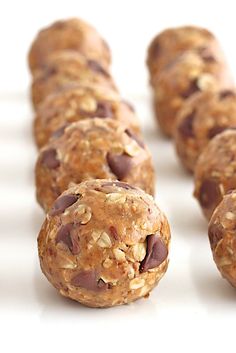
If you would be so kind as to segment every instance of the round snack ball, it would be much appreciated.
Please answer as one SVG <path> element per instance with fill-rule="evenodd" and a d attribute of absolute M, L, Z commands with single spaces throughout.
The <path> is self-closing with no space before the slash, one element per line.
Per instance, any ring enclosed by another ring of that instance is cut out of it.
<path fill-rule="evenodd" d="M 42 207 L 46 210 L 48 210 L 57 197 L 72 183 L 79 183 L 85 180 L 92 179 L 108 179 L 124 181 L 141 188 L 150 194 L 154 194 L 154 171 L 150 152 L 140 139 L 135 135 L 124 125 L 119 122 L 112 119 L 104 119 L 96 118 L 94 119 L 88 119 L 73 123 L 66 127 L 62 136 L 52 139 L 40 152 L 36 166 L 36 176 L 37 198 Z"/>
<path fill-rule="evenodd" d="M 119 94 L 112 91 L 106 87 L 95 86 L 83 86 L 67 87 L 62 91 L 48 96 L 38 108 L 34 122 L 34 134 L 37 145 L 41 147 L 47 143 L 52 135 L 53 134 L 57 136 L 61 134 L 65 128 L 69 123 L 89 118 L 93 119 L 94 117 L 107 118 L 111 118 L 122 122 L 130 129 L 140 135 L 140 127 L 138 119 L 131 105 L 120 98 Z"/>
<path fill-rule="evenodd" d="M 210 140 L 219 133 L 230 127 L 236 127 L 236 92 L 232 90 L 223 90 L 218 92 L 203 92 L 195 95 L 189 99 L 178 114 L 175 135 L 175 144 L 177 153 L 183 165 L 191 172 L 193 172 L 198 158 L 201 153 Z"/>
<path fill-rule="evenodd" d="M 67 85 L 72 83 L 90 85 L 99 85 L 107 87 L 111 90 L 118 92 L 111 75 L 97 62 L 89 59 L 79 53 L 79 52 L 66 50 L 68 51 L 63 51 L 53 54 L 49 57 L 42 70 L 40 70 L 34 75 L 31 88 L 31 94 L 34 107 L 37 108 L 42 101 L 50 94 L 60 90 Z"/>
<path fill-rule="evenodd" d="M 233 85 L 226 66 L 223 62 L 217 61 L 213 56 L 207 57 L 201 53 L 196 51 L 189 51 L 180 56 L 160 73 L 155 83 L 154 94 L 154 107 L 159 124 L 163 132 L 168 136 L 172 136 L 175 130 L 176 121 L 177 115 L 189 97 L 198 92 L 207 91 L 215 91 L 219 89 L 227 88 Z"/>
<path fill-rule="evenodd" d="M 197 162 L 194 175 L 195 181 L 195 186 L 194 195 L 197 199 L 207 219 L 211 219 L 210 218 L 217 205 L 221 202 L 223 195 L 232 189 L 236 189 L 236 130 L 229 129 L 215 136 L 208 144 L 200 156 Z"/>
<path fill-rule="evenodd" d="M 215 210 L 210 221 L 208 231 L 209 238 L 214 260 L 219 270 L 224 278 L 228 280 L 230 284 L 236 287 L 236 239 L 235 235 L 236 221 L 236 191 L 234 190 L 225 195 L 220 203 Z"/>
<path fill-rule="evenodd" d="M 74 186 L 63 193 L 55 202 L 48 214 L 39 234 L 38 245 L 41 269 L 49 281 L 63 296 L 68 297 L 90 307 L 109 307 L 129 303 L 142 297 L 146 297 L 166 272 L 168 264 L 168 249 L 170 238 L 170 232 L 167 219 L 154 202 L 153 198 L 141 190 L 123 182 L 104 180 L 90 180 Z"/>
<path fill-rule="evenodd" d="M 170 28 L 163 31 L 161 33 L 154 37 L 148 49 L 147 64 L 150 72 L 151 80 L 153 76 L 159 75 L 162 69 L 166 66 L 180 54 L 188 50 L 198 49 L 210 51 L 216 55 L 222 57 L 222 52 L 216 39 L 212 33 L 205 29 L 200 27 L 192 26 L 184 26 L 182 27 Z"/>
<path fill-rule="evenodd" d="M 58 21 L 46 28 L 40 31 L 31 46 L 28 58 L 30 70 L 33 74 L 38 69 L 42 68 L 47 61 L 49 54 L 57 52 L 67 49 L 75 50 L 83 54 L 88 58 L 99 62 L 106 67 L 108 67 L 111 61 L 111 57 L 110 50 L 107 44 L 93 27 L 80 19 L 73 18 L 70 19 Z"/>

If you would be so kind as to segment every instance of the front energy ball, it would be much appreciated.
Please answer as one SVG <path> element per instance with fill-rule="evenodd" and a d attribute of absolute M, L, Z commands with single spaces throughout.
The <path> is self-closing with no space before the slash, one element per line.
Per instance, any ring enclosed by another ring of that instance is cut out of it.
<path fill-rule="evenodd" d="M 148 295 L 167 270 L 168 262 L 168 249 L 170 238 L 170 232 L 167 219 L 154 202 L 153 198 L 141 190 L 123 182 L 107 180 L 90 180 L 74 186 L 63 193 L 55 202 L 47 216 L 38 237 L 38 245 L 41 268 L 48 280 L 63 296 L 68 297 L 90 307 L 107 307 L 129 303 L 135 300 Z"/>
<path fill-rule="evenodd" d="M 124 181 L 139 187 L 150 194 L 154 194 L 154 171 L 151 154 L 140 138 L 133 133 L 124 125 L 113 119 L 108 119 L 95 118 L 93 119 L 87 119 L 71 124 L 65 128 L 62 136 L 52 139 L 40 152 L 36 166 L 36 179 L 37 199 L 44 209 L 48 210 L 57 197 L 73 183 L 79 183 L 85 180 L 92 179 L 110 179 Z"/>
<path fill-rule="evenodd" d="M 209 238 L 214 260 L 219 270 L 224 278 L 228 280 L 230 284 L 236 287 L 236 239 L 235 235 L 236 223 L 236 192 L 235 190 L 225 195 L 222 201 L 218 206 L 214 212 L 210 222 L 208 232 Z"/>

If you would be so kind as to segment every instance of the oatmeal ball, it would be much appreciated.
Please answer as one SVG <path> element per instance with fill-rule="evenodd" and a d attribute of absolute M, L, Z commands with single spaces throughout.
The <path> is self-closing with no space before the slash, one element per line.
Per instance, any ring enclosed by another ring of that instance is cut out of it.
<path fill-rule="evenodd" d="M 223 277 L 229 281 L 236 288 L 236 239 L 235 235 L 236 223 L 236 191 L 234 190 L 225 195 L 220 203 L 215 210 L 210 221 L 208 231 L 209 239 L 213 255 L 214 260 L 217 266 Z"/>
<path fill-rule="evenodd" d="M 168 222 L 165 216 L 154 202 L 153 198 L 141 190 L 123 182 L 107 180 L 90 180 L 74 186 L 67 190 L 56 200 L 48 214 L 39 234 L 38 245 L 41 268 L 48 280 L 63 296 L 68 297 L 90 307 L 107 307 L 129 303 L 142 297 L 147 297 L 149 293 L 165 273 L 168 265 L 168 249 L 170 238 L 170 232 Z"/>
<path fill-rule="evenodd" d="M 105 119 L 96 118 L 94 119 L 88 119 L 73 123 L 66 127 L 62 136 L 52 139 L 40 152 L 36 167 L 36 176 L 37 198 L 42 207 L 46 210 L 48 210 L 57 197 L 73 183 L 79 183 L 85 180 L 92 179 L 107 179 L 124 181 L 139 187 L 150 194 L 154 194 L 154 172 L 151 155 L 145 144 L 124 125 L 117 121 L 109 118 Z"/>
<path fill-rule="evenodd" d="M 88 58 L 96 61 L 107 67 L 109 66 L 111 59 L 110 49 L 107 44 L 93 27 L 80 19 L 73 18 L 71 19 L 58 21 L 46 28 L 40 31 L 32 44 L 28 58 L 30 70 L 33 74 L 38 69 L 42 68 L 47 61 L 48 56 L 53 53 L 69 49 L 78 51 Z"/>
<path fill-rule="evenodd" d="M 93 85 L 94 84 L 107 87 L 111 90 L 118 92 L 111 75 L 98 62 L 88 59 L 79 53 L 74 51 L 62 51 L 59 53 L 53 54 L 49 56 L 47 62 L 42 70 L 40 70 L 34 75 L 31 88 L 31 94 L 34 107 L 37 108 L 42 101 L 50 94 L 59 91 L 67 85 L 72 83 L 88 85 Z"/>
<path fill-rule="evenodd" d="M 150 73 L 151 79 L 152 81 L 152 77 L 160 74 L 162 69 L 166 66 L 180 54 L 188 50 L 197 49 L 211 51 L 215 55 L 222 57 L 222 52 L 218 43 L 216 39 L 212 33 L 205 29 L 200 27 L 190 26 L 184 26 L 182 27 L 170 28 L 163 31 L 154 37 L 148 49 L 147 63 Z"/>
<path fill-rule="evenodd" d="M 175 130 L 176 119 L 178 113 L 186 102 L 189 97 L 198 92 L 209 91 L 214 91 L 225 88 L 232 87 L 233 84 L 229 75 L 227 66 L 222 62 L 218 61 L 212 56 L 206 56 L 199 52 L 195 51 L 189 51 L 180 56 L 165 69 L 161 73 L 155 83 L 154 96 L 154 106 L 157 119 L 161 128 L 166 135 L 172 136 Z"/>
<path fill-rule="evenodd" d="M 205 147 L 213 137 L 227 128 L 232 127 L 236 127 L 236 92 L 232 90 L 224 90 L 215 93 L 209 92 L 198 93 L 188 100 L 179 113 L 177 118 L 177 122 L 175 134 L 175 144 L 177 153 L 183 165 L 191 172 L 193 172 L 198 158 Z"/>
<path fill-rule="evenodd" d="M 209 219 L 217 205 L 221 202 L 223 195 L 232 189 L 236 189 L 236 130 L 232 129 L 228 129 L 214 137 L 208 144 L 198 159 L 195 169 L 195 186 L 194 195 L 197 199 L 207 219 Z"/>
<path fill-rule="evenodd" d="M 140 135 L 140 127 L 138 119 L 132 106 L 125 101 L 121 100 L 120 96 L 106 87 L 95 86 L 83 86 L 67 87 L 60 92 L 48 96 L 38 108 L 34 122 L 34 134 L 37 145 L 41 147 L 46 144 L 52 135 L 60 135 L 69 123 L 89 118 L 92 119 L 95 117 L 106 118 L 110 118 L 124 123 L 132 131 Z"/>

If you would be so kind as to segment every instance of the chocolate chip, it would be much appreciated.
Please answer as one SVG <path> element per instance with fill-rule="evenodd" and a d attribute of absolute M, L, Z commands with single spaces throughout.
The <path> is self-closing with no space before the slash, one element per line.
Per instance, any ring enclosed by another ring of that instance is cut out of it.
<path fill-rule="evenodd" d="M 63 195 L 56 199 L 49 213 L 52 217 L 53 216 L 60 214 L 64 212 L 66 208 L 70 207 L 72 205 L 79 199 L 80 195 L 69 194 L 67 195 Z"/>
<path fill-rule="evenodd" d="M 111 108 L 111 105 L 107 102 L 98 102 L 97 104 L 97 108 L 94 114 L 96 114 L 93 116 L 103 118 L 109 117 L 113 117 L 113 112 Z"/>
<path fill-rule="evenodd" d="M 135 112 L 135 109 L 133 105 L 129 102 L 125 100 L 122 100 L 122 103 L 126 105 L 132 112 Z"/>
<path fill-rule="evenodd" d="M 218 183 L 215 180 L 211 179 L 207 179 L 202 182 L 199 193 L 199 199 L 200 203 L 203 208 L 210 208 L 213 206 L 217 206 L 217 205 L 221 200 L 222 198 Z"/>
<path fill-rule="evenodd" d="M 193 138 L 195 135 L 194 136 L 193 125 L 195 113 L 195 111 L 193 111 L 189 114 L 183 119 L 178 127 L 178 130 L 183 137 L 189 138 Z"/>
<path fill-rule="evenodd" d="M 75 225 L 76 224 L 70 223 L 69 224 L 63 225 L 59 230 L 56 237 L 56 244 L 60 242 L 65 244 L 69 249 L 71 251 L 73 255 L 77 255 L 78 254 L 80 250 L 79 243 L 78 234 L 75 232 L 73 232 Z"/>
<path fill-rule="evenodd" d="M 54 138 L 58 138 L 62 136 L 63 135 L 66 128 L 69 124 L 67 124 L 69 123 L 65 124 L 61 127 L 52 133 L 52 137 Z"/>
<path fill-rule="evenodd" d="M 109 231 L 110 229 L 110 233 L 116 241 L 117 240 L 119 239 L 118 233 L 115 227 L 114 226 L 110 226 Z"/>
<path fill-rule="evenodd" d="M 208 131 L 208 135 L 207 135 L 209 139 L 211 139 L 218 134 L 222 132 L 226 129 L 228 128 L 224 126 L 214 126 Z"/>
<path fill-rule="evenodd" d="M 185 99 L 189 98 L 190 96 L 199 91 L 200 91 L 200 90 L 197 84 L 197 79 L 196 79 L 192 81 L 191 81 L 188 88 L 183 92 L 182 91 L 181 97 Z"/>
<path fill-rule="evenodd" d="M 133 186 L 129 184 L 123 182 L 117 181 L 110 181 L 112 182 L 107 182 L 102 184 L 102 186 L 106 187 L 107 186 L 114 186 L 114 185 L 127 190 L 131 189 L 135 190 L 137 189 Z"/>
<path fill-rule="evenodd" d="M 105 76 L 108 77 L 109 77 L 109 74 L 97 61 L 93 60 L 87 60 L 87 63 L 89 67 L 90 68 L 94 71 L 100 73 Z"/>
<path fill-rule="evenodd" d="M 132 167 L 132 157 L 129 156 L 124 154 L 119 155 L 111 154 L 113 153 L 108 153 L 107 155 L 107 159 L 108 165 L 112 172 L 112 173 L 116 175 L 117 179 L 121 180 L 125 178 L 129 173 Z"/>
<path fill-rule="evenodd" d="M 214 250 L 219 241 L 223 238 L 224 230 L 224 229 L 221 224 L 212 224 L 209 226 L 208 233 L 209 239 L 212 250 Z"/>
<path fill-rule="evenodd" d="M 107 284 L 100 278 L 99 280 L 98 275 L 96 270 L 89 270 L 87 271 L 82 271 L 74 277 L 72 278 L 71 283 L 73 286 L 77 287 L 81 287 L 86 289 L 89 290 L 97 292 L 102 291 L 108 289 L 108 284 Z"/>
<path fill-rule="evenodd" d="M 46 167 L 50 169 L 54 169 L 60 166 L 60 162 L 57 158 L 57 151 L 54 149 L 48 149 L 50 150 L 45 150 L 42 154 L 42 164 L 46 166 Z"/>
<path fill-rule="evenodd" d="M 125 132 L 129 137 L 136 141 L 139 146 L 144 149 L 145 146 L 143 141 L 131 131 L 128 129 L 126 129 Z"/>
<path fill-rule="evenodd" d="M 219 99 L 222 100 L 229 97 L 235 97 L 235 95 L 236 95 L 234 91 L 227 89 L 229 90 L 224 90 L 219 93 Z"/>
<path fill-rule="evenodd" d="M 153 234 L 148 236 L 147 237 L 147 250 L 146 255 L 140 266 L 140 272 L 145 272 L 149 270 L 150 269 L 157 267 L 167 258 L 168 252 L 167 246 L 165 244 L 161 239 L 159 236 Z"/>

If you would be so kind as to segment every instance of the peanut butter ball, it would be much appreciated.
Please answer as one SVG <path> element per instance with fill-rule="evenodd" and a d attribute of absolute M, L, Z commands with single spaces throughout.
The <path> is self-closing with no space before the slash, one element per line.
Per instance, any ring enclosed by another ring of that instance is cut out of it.
<path fill-rule="evenodd" d="M 79 86 L 77 85 L 73 87 L 69 86 L 57 93 L 49 95 L 39 107 L 36 113 L 36 117 L 34 121 L 34 134 L 37 145 L 41 147 L 47 143 L 52 135 L 57 135 L 62 133 L 65 127 L 69 125 L 69 123 L 78 121 L 89 118 L 90 119 L 94 119 L 94 117 L 105 118 L 110 118 L 122 122 L 132 131 L 137 134 L 140 134 L 140 130 L 139 121 L 131 105 L 125 101 L 121 100 L 119 94 L 112 91 L 108 88 L 94 85 L 92 86 Z"/>
<path fill-rule="evenodd" d="M 44 147 L 40 151 L 36 166 L 36 180 L 37 198 L 42 207 L 46 210 L 49 209 L 57 197 L 73 183 L 79 183 L 85 180 L 92 179 L 107 179 L 124 181 L 139 187 L 150 194 L 154 194 L 154 172 L 151 154 L 140 138 L 133 134 L 126 126 L 115 120 L 107 118 L 108 119 L 93 118 L 95 119 L 88 119 L 73 123 L 66 127 L 61 137 L 53 139 Z"/>
<path fill-rule="evenodd" d="M 93 60 L 88 59 L 78 52 L 66 50 L 49 56 L 47 61 L 44 66 L 44 68 L 40 70 L 34 75 L 31 88 L 32 101 L 35 108 L 37 108 L 42 101 L 50 94 L 59 91 L 69 84 L 94 85 L 94 84 L 107 87 L 112 90 L 117 92 L 117 89 L 111 76 L 108 71 L 103 68 L 101 64 Z"/>
<path fill-rule="evenodd" d="M 236 189 L 236 130 L 230 129 L 219 134 L 212 139 L 201 154 L 197 162 L 194 175 L 195 181 L 195 186 L 194 195 L 198 201 L 207 219 L 210 219 L 211 215 L 226 193 L 232 189 Z"/>
<path fill-rule="evenodd" d="M 232 87 L 232 81 L 225 63 L 218 61 L 213 55 L 207 56 L 201 52 L 193 51 L 189 51 L 180 56 L 160 73 L 154 85 L 154 106 L 158 122 L 162 131 L 169 136 L 173 136 L 175 131 L 177 115 L 178 113 L 186 102 L 186 100 L 198 92 L 209 91 L 215 91 L 221 89 Z"/>
<path fill-rule="evenodd" d="M 32 73 L 42 68 L 47 61 L 49 55 L 56 52 L 69 49 L 78 51 L 88 58 L 96 61 L 107 67 L 109 66 L 111 59 L 110 49 L 107 44 L 93 27 L 81 19 L 73 18 L 70 19 L 58 21 L 46 28 L 41 30 L 33 42 L 28 56 L 29 66 Z"/>
<path fill-rule="evenodd" d="M 148 49 L 147 64 L 150 72 L 151 82 L 153 77 L 159 75 L 164 68 L 179 55 L 186 51 L 191 50 L 197 49 L 210 51 L 218 56 L 222 56 L 222 52 L 216 39 L 212 33 L 205 29 L 200 27 L 192 26 L 181 26 L 183 27 L 169 28 L 163 31 L 154 37 Z"/>
<path fill-rule="evenodd" d="M 219 133 L 230 127 L 236 127 L 236 92 L 232 90 L 225 90 L 214 93 L 210 92 L 200 93 L 189 99 L 178 114 L 175 135 L 175 144 L 177 153 L 184 167 L 191 172 L 194 171 L 198 157 L 211 139 Z"/>
<path fill-rule="evenodd" d="M 149 293 L 157 284 L 167 270 L 168 262 L 168 250 L 170 238 L 170 232 L 168 222 L 165 216 L 154 202 L 153 198 L 141 190 L 123 182 L 107 180 L 90 180 L 74 186 L 65 191 L 54 203 L 45 220 L 38 237 L 38 246 L 41 269 L 51 284 L 64 296 L 91 307 L 109 307 L 129 303 L 142 297 L 147 297 Z"/>
<path fill-rule="evenodd" d="M 236 287 L 236 239 L 235 235 L 236 223 L 236 191 L 234 190 L 225 195 L 220 203 L 215 210 L 210 221 L 209 226 L 208 232 L 209 238 L 214 260 L 221 274 L 232 286 Z"/>

